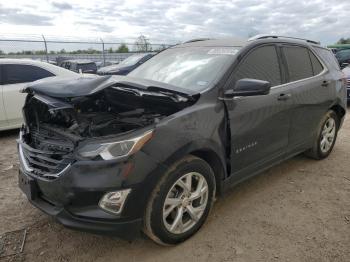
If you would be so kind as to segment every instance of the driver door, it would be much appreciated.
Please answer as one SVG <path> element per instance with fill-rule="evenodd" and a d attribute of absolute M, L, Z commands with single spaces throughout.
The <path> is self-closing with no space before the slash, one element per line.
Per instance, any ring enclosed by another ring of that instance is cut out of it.
<path fill-rule="evenodd" d="M 231 133 L 231 176 L 235 181 L 244 179 L 263 167 L 267 166 L 282 157 L 288 145 L 288 135 L 290 127 L 290 117 L 289 113 L 292 106 L 289 87 L 285 85 L 281 85 L 284 79 L 280 63 L 278 46 L 273 45 L 265 45 L 254 48 L 247 53 L 236 67 L 227 84 L 227 88 L 233 88 L 237 80 L 245 78 L 264 80 L 270 82 L 272 87 L 269 94 L 265 95 L 241 97 L 235 97 L 230 100 L 225 100 L 229 121 Z"/>

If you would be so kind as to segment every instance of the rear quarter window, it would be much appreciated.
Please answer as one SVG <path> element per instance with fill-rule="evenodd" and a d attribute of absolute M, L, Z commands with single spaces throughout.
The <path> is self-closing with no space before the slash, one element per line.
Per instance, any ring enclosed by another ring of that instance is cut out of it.
<path fill-rule="evenodd" d="M 331 50 L 319 47 L 315 47 L 315 45 L 313 48 L 318 56 L 320 57 L 327 66 L 328 67 L 333 69 L 340 70 L 339 64 L 336 58 Z"/>

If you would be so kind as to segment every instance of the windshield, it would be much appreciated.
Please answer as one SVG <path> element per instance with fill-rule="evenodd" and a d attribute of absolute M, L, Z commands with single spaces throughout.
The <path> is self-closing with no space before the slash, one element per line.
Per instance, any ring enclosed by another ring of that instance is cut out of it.
<path fill-rule="evenodd" d="M 130 73 L 129 76 L 137 77 L 166 83 L 186 89 L 190 89 L 194 91 L 202 91 L 208 88 L 212 87 L 214 81 L 218 76 L 223 74 L 230 63 L 234 60 L 235 56 L 239 49 L 236 47 L 210 47 L 206 48 L 202 47 L 194 47 L 192 48 L 173 48 L 165 50 L 143 64 Z"/>
<path fill-rule="evenodd" d="M 124 60 L 120 63 L 119 64 L 119 65 L 126 66 L 130 66 L 135 64 L 140 60 L 146 55 L 148 54 L 136 54 L 131 56 L 130 56 Z"/>

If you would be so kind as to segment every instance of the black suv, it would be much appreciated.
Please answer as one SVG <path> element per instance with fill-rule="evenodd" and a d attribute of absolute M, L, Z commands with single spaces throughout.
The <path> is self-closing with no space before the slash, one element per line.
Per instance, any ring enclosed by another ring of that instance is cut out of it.
<path fill-rule="evenodd" d="M 60 66 L 69 70 L 79 73 L 88 73 L 95 74 L 97 71 L 97 66 L 95 62 L 88 60 L 66 60 L 68 61 L 63 61 Z"/>
<path fill-rule="evenodd" d="M 104 66 L 106 67 L 101 67 L 97 72 L 98 75 L 126 75 L 139 66 L 154 56 L 154 54 L 148 53 L 144 53 L 140 54 L 135 54 L 128 57 L 124 60 L 118 64 L 114 65 Z"/>
<path fill-rule="evenodd" d="M 248 41 L 232 40 L 214 40 L 192 41 L 173 47 L 161 52 L 126 76 L 104 76 L 92 78 L 60 79 L 39 80 L 24 91 L 28 93 L 24 109 L 25 124 L 21 130 L 18 145 L 20 163 L 19 184 L 31 203 L 68 227 L 132 238 L 142 229 L 151 239 L 162 244 L 174 244 L 184 241 L 198 230 L 207 218 L 215 197 L 234 185 L 284 160 L 304 152 L 316 160 L 326 158 L 332 150 L 345 115 L 345 83 L 338 65 L 331 51 L 312 41 L 273 36 L 261 36 Z"/>

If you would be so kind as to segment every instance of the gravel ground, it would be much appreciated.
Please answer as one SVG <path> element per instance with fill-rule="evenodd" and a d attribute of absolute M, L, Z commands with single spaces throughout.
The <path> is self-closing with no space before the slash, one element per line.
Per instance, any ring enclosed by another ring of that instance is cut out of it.
<path fill-rule="evenodd" d="M 170 261 L 303 261 L 311 262 L 334 261 L 350 261 L 350 120 L 346 119 L 333 152 L 328 159 L 321 161 L 310 160 L 303 156 L 298 156 L 272 168 L 234 188 L 217 201 L 206 224 L 196 235 L 183 244 L 173 247 L 161 247 L 144 237 L 140 237 L 132 242 L 70 230 L 62 226 L 29 204 L 17 186 L 18 159 L 16 153 L 16 141 L 17 131 L 0 132 L 0 235 L 6 232 L 26 228 L 28 232 L 23 253 L 19 255 L 0 259 L 4 261 Z"/>

